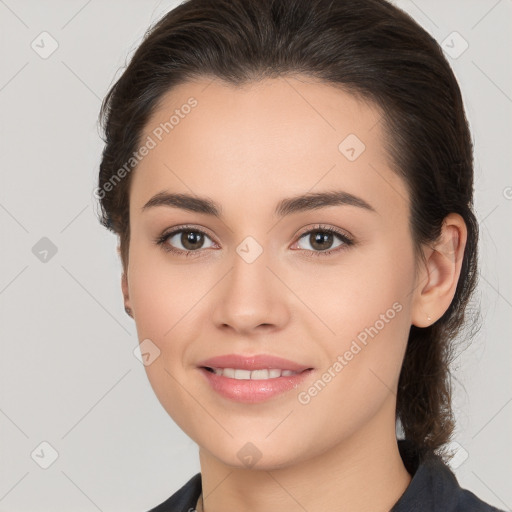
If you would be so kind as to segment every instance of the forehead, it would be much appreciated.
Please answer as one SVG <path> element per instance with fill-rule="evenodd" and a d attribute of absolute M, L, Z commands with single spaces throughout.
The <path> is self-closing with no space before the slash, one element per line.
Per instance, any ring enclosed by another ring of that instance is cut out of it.
<path fill-rule="evenodd" d="M 146 125 L 140 139 L 142 143 L 151 140 L 152 149 L 143 157 L 134 173 L 130 200 L 139 208 L 153 194 L 166 190 L 189 192 L 232 201 L 238 198 L 240 204 L 249 207 L 253 199 L 262 194 L 277 199 L 285 195 L 341 187 L 348 192 L 355 193 L 384 206 L 390 201 L 407 201 L 406 185 L 390 168 L 384 144 L 384 123 L 380 109 L 374 104 L 366 102 L 339 88 L 304 77 L 297 76 L 263 80 L 241 86 L 234 86 L 218 80 L 204 79 L 180 84 L 164 95 Z"/>

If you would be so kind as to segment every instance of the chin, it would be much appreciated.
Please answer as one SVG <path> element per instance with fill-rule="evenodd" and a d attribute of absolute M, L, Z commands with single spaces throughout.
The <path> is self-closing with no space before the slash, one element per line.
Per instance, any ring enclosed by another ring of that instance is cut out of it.
<path fill-rule="evenodd" d="M 239 439 L 224 439 L 225 443 L 217 442 L 212 445 L 212 438 L 208 439 L 207 444 L 199 444 L 204 452 L 215 458 L 221 463 L 232 468 L 240 470 L 256 470 L 269 471 L 288 467 L 298 462 L 297 455 L 306 456 L 306 454 L 299 448 L 302 444 L 298 443 L 295 448 L 283 446 L 282 440 L 276 436 L 272 443 L 268 438 L 260 442 L 253 437 L 251 441 L 242 441 Z M 250 440 L 250 435 L 245 438 Z"/>

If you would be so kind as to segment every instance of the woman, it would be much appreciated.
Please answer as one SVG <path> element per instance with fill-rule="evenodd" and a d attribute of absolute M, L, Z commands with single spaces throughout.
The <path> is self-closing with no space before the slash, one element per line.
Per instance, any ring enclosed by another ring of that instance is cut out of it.
<path fill-rule="evenodd" d="M 188 510 L 313 511 L 318 510 L 383 511 L 497 511 L 460 485 L 447 465 L 451 454 L 445 449 L 454 431 L 449 368 L 455 337 L 465 321 L 465 309 L 476 283 L 478 229 L 472 205 L 473 183 L 472 145 L 458 84 L 436 41 L 406 14 L 383 0 L 188 0 L 167 14 L 152 28 L 102 105 L 105 140 L 97 193 L 102 209 L 102 223 L 118 235 L 123 266 L 122 289 L 127 313 L 134 318 L 148 378 L 160 402 L 176 423 L 199 445 L 201 471 L 153 512 Z"/>

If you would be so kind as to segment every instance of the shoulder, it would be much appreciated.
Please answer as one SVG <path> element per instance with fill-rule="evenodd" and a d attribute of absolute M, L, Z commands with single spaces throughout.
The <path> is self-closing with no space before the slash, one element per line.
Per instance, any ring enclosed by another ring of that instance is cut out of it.
<path fill-rule="evenodd" d="M 201 473 L 197 473 L 186 483 L 168 499 L 162 503 L 147 512 L 191 512 L 195 510 L 195 506 L 201 492 Z"/>
<path fill-rule="evenodd" d="M 453 512 L 464 512 L 468 511 L 473 512 L 505 512 L 504 510 L 496 508 L 478 498 L 477 496 L 470 491 L 465 489 L 460 489 L 459 495 L 456 506 Z"/>
<path fill-rule="evenodd" d="M 476 495 L 460 486 L 458 481 L 450 466 L 446 464 L 440 456 L 430 453 L 421 460 L 414 446 L 409 441 L 400 440 L 398 444 L 404 464 L 411 475 L 412 479 L 407 489 L 392 509 L 392 512 L 408 512 L 412 511 L 431 512 L 504 512 L 479 499 Z"/>

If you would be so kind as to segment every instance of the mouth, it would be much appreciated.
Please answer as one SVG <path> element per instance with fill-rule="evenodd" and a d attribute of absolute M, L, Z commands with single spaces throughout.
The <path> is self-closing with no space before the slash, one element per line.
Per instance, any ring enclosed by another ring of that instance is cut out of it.
<path fill-rule="evenodd" d="M 316 371 L 313 367 L 268 354 L 245 356 L 238 354 L 229 354 L 208 359 L 200 362 L 197 367 L 209 388 L 222 397 L 231 401 L 250 404 L 261 403 L 282 395 L 284 401 L 294 399 L 294 395 L 300 387 L 306 385 L 313 377 Z"/>
<path fill-rule="evenodd" d="M 312 369 L 311 367 L 301 371 L 296 371 L 285 369 L 271 368 L 250 370 L 234 368 L 201 367 L 206 370 L 219 376 L 225 377 L 238 380 L 270 380 L 282 377 L 288 377 L 302 373 Z"/>
<path fill-rule="evenodd" d="M 252 378 L 259 379 L 277 378 L 281 376 L 287 376 L 298 374 L 307 369 L 312 369 L 309 365 L 305 365 L 288 359 L 268 354 L 259 354 L 246 356 L 241 354 L 227 354 L 210 358 L 199 362 L 198 367 L 206 369 L 213 373 L 221 374 L 227 377 L 244 380 Z"/>

